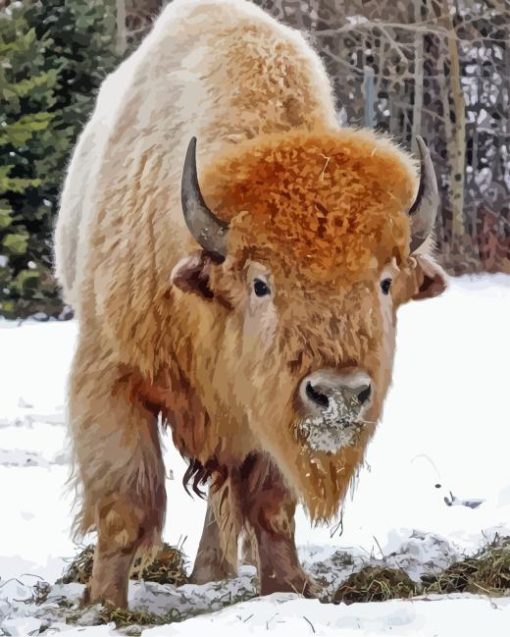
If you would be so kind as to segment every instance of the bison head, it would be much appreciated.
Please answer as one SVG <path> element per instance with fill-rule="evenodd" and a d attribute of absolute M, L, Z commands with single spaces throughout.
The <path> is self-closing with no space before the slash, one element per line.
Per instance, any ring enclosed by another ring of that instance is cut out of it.
<path fill-rule="evenodd" d="M 221 329 L 216 363 L 210 377 L 217 398 L 242 420 L 259 446 L 270 452 L 290 484 L 302 496 L 313 518 L 320 519 L 332 516 L 361 458 L 380 414 L 391 377 L 395 341 L 396 309 L 405 301 L 437 295 L 445 288 L 445 276 L 426 251 L 438 204 L 437 186 L 429 152 L 420 137 L 420 171 L 410 157 L 385 139 L 363 130 L 310 133 L 296 132 L 245 142 L 217 159 L 201 175 L 203 197 L 197 176 L 194 139 L 188 149 L 182 180 L 182 199 L 185 222 L 202 249 L 177 264 L 172 281 L 184 291 L 198 295 L 215 308 L 212 316 Z"/>

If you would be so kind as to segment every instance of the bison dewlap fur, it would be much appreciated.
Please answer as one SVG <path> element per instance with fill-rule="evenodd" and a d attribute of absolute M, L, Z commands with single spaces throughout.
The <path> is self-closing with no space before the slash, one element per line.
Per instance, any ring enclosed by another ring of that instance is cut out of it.
<path fill-rule="evenodd" d="M 258 564 L 261 592 L 296 591 L 313 595 L 313 586 L 299 564 L 294 543 L 294 509 L 300 500 L 314 521 L 328 520 L 336 513 L 374 431 L 391 378 L 397 307 L 410 299 L 437 296 L 445 287 L 445 276 L 430 256 L 429 235 L 438 203 L 437 188 L 427 148 L 419 138 L 420 161 L 415 161 L 388 139 L 365 130 L 339 129 L 329 80 L 319 60 L 301 34 L 278 23 L 245 0 L 174 0 L 163 12 L 140 48 L 103 83 L 94 113 L 79 140 L 66 179 L 56 231 L 56 270 L 67 301 L 74 306 L 81 327 L 69 384 L 69 413 L 80 507 L 76 531 L 97 530 L 98 538 L 87 599 L 126 606 L 128 574 L 134 559 L 159 545 L 166 507 L 165 480 L 158 426 L 160 413 L 181 453 L 190 460 L 189 481 L 210 484 L 207 518 L 192 576 L 197 583 L 234 575 L 241 537 Z"/>

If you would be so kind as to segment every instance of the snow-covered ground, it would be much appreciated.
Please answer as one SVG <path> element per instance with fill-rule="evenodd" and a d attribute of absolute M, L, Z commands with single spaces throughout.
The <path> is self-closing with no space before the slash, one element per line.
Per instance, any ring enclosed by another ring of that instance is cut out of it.
<path fill-rule="evenodd" d="M 510 485 L 508 393 L 508 362 L 510 358 L 510 277 L 499 275 L 456 279 L 446 294 L 436 300 L 409 304 L 400 310 L 398 343 L 393 386 L 387 400 L 384 417 L 369 452 L 354 495 L 344 506 L 343 525 L 312 529 L 301 510 L 298 515 L 297 536 L 301 557 L 309 569 L 326 577 L 333 587 L 354 568 L 341 558 L 346 550 L 353 556 L 355 567 L 365 559 L 403 566 L 413 577 L 475 550 L 495 533 L 510 534 Z M 53 583 L 77 549 L 69 539 L 72 497 L 65 489 L 68 467 L 64 410 L 66 376 L 76 340 L 77 323 L 0 323 L 0 633 L 27 635 L 50 623 L 33 604 L 18 601 L 31 596 L 30 586 L 42 578 Z M 202 634 L 226 636 L 243 634 L 308 635 L 415 635 L 508 637 L 510 630 L 510 599 L 464 596 L 336 606 L 288 595 L 274 595 L 269 598 L 246 601 L 219 611 L 144 632 L 147 637 Z M 187 496 L 180 483 L 185 466 L 167 438 L 167 485 L 169 500 L 165 541 L 176 544 L 184 539 L 184 550 L 192 560 L 196 550 L 205 510 L 204 502 Z M 249 572 L 232 584 L 221 587 L 159 587 L 133 583 L 130 593 L 133 606 L 156 608 L 221 608 L 226 593 L 234 599 L 250 597 L 253 585 Z M 114 630 L 111 626 L 81 628 L 60 624 L 56 612 L 54 630 L 68 630 L 67 635 L 107 635 Z M 82 588 L 53 589 L 49 602 L 57 596 L 77 597 Z"/>

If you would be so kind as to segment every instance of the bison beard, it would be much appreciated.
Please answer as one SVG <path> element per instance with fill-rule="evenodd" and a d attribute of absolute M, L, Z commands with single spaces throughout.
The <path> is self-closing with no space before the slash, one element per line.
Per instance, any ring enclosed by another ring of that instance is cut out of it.
<path fill-rule="evenodd" d="M 298 562 L 294 538 L 294 511 L 299 498 L 316 522 L 333 517 L 361 463 L 391 379 L 397 308 L 401 303 L 442 293 L 445 275 L 430 257 L 430 235 L 438 198 L 431 158 L 422 139 L 418 140 L 421 161 L 420 182 L 415 161 L 388 140 L 369 131 L 338 129 L 331 85 L 320 60 L 300 34 L 274 21 L 254 4 L 240 0 L 174 0 L 164 10 L 144 43 L 102 86 L 96 108 L 75 149 L 63 190 L 55 241 L 57 276 L 81 326 L 69 384 L 69 417 L 80 511 L 75 524 L 78 535 L 96 529 L 98 538 L 86 601 L 126 606 L 129 571 L 135 559 L 159 546 L 166 510 L 165 476 L 158 419 L 162 413 L 178 450 L 191 461 L 184 480 L 197 495 L 209 484 L 208 511 L 192 578 L 198 583 L 236 575 L 238 542 L 244 537 L 258 567 L 261 592 L 292 591 L 309 595 L 315 592 Z M 362 409 L 347 392 L 361 389 L 346 382 L 347 367 L 353 379 L 364 375 L 371 398 Z M 321 390 L 303 397 L 301 383 L 312 378 L 326 379 Z M 379 285 L 391 277 L 391 289 Z"/>

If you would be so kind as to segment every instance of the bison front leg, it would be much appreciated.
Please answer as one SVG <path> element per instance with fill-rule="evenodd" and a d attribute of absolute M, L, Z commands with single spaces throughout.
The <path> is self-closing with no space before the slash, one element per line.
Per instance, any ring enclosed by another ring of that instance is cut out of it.
<path fill-rule="evenodd" d="M 237 555 L 238 537 L 240 529 L 240 519 L 232 506 L 229 479 L 219 491 L 210 491 L 208 499 L 208 505 L 202 534 L 191 578 L 194 583 L 200 584 L 235 577 L 237 573 Z"/>
<path fill-rule="evenodd" d="M 76 480 L 81 499 L 81 510 L 76 521 L 76 531 L 81 534 L 95 528 L 98 534 L 91 579 L 88 585 L 84 601 L 92 603 L 102 601 L 121 607 L 126 607 L 129 571 L 136 555 L 141 555 L 159 546 L 161 530 L 164 520 L 166 499 L 164 481 L 164 470 L 155 413 L 144 406 L 137 394 L 132 376 L 105 359 L 94 341 L 86 342 L 82 337 L 71 372 L 69 411 L 76 465 Z"/>
<path fill-rule="evenodd" d="M 260 583 L 260 591 L 263 596 L 275 592 L 295 592 L 308 596 L 313 595 L 313 587 L 298 559 L 294 536 L 295 530 L 294 518 L 296 501 L 285 485 L 280 473 L 267 457 L 258 455 L 249 457 L 240 470 L 239 493 L 246 523 L 256 546 L 257 558 Z"/>

